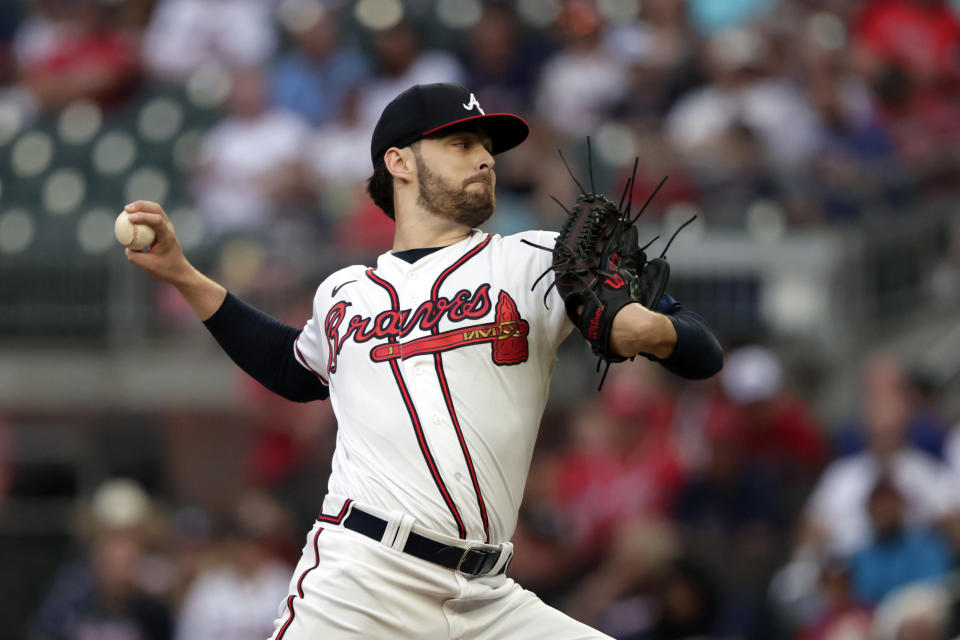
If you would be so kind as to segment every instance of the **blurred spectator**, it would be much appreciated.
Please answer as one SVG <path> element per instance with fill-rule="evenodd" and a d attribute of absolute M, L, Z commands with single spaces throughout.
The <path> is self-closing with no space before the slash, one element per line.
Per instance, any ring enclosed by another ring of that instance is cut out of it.
<path fill-rule="evenodd" d="M 306 188 L 312 192 L 333 232 L 331 236 L 344 255 L 353 255 L 362 263 L 391 247 L 395 224 L 375 206 L 366 192 L 366 182 L 373 170 L 370 158 L 368 124 L 362 120 L 360 110 L 361 89 L 353 89 L 345 95 L 341 110 L 337 118 L 313 131 L 306 141 L 301 167 Z"/>
<path fill-rule="evenodd" d="M 746 458 L 762 467 L 780 482 L 781 506 L 788 511 L 799 505 L 799 497 L 805 494 L 814 481 L 825 460 L 826 445 L 822 427 L 818 425 L 806 403 L 785 386 L 783 365 L 772 351 L 762 346 L 746 346 L 732 351 L 726 356 L 721 381 L 725 394 L 734 405 L 735 416 Z"/>
<path fill-rule="evenodd" d="M 646 0 L 641 7 L 641 29 L 648 30 L 653 41 L 657 64 L 661 68 L 667 70 L 673 75 L 680 75 L 694 70 L 686 68 L 693 63 L 700 41 L 690 27 L 690 21 L 687 16 L 687 6 L 685 0 Z"/>
<path fill-rule="evenodd" d="M 449 53 L 438 50 L 423 50 L 417 33 L 409 23 L 403 22 L 395 26 L 375 33 L 373 39 L 377 75 L 373 81 L 365 86 L 360 99 L 360 113 L 367 130 L 364 140 L 369 141 L 374 127 L 384 107 L 398 94 L 416 84 L 444 82 L 464 83 L 465 72 L 460 63 Z"/>
<path fill-rule="evenodd" d="M 719 620 L 718 603 L 720 592 L 710 575 L 704 569 L 688 559 L 680 559 L 673 563 L 658 579 L 651 590 L 653 594 L 655 618 L 650 628 L 635 634 L 620 636 L 625 640 L 682 640 L 694 638 L 712 638 L 725 637 Z"/>
<path fill-rule="evenodd" d="M 172 637 L 172 621 L 166 605 L 147 594 L 143 586 L 146 579 L 144 556 L 149 535 L 157 532 L 152 517 L 150 499 L 136 484 L 124 480 L 111 480 L 100 486 L 95 493 L 81 523 L 85 535 L 86 549 L 85 557 L 62 568 L 35 616 L 29 635 L 32 640 L 86 640 L 90 638 L 142 638 L 152 640 L 164 640 Z"/>
<path fill-rule="evenodd" d="M 532 92 L 536 79 L 547 53 L 546 47 L 534 36 L 523 34 L 514 9 L 506 4 L 488 4 L 484 6 L 481 18 L 468 32 L 465 55 L 468 87 L 477 91 L 476 96 L 487 112 L 526 113 L 532 102 Z"/>
<path fill-rule="evenodd" d="M 776 208 L 787 196 L 783 184 L 775 174 L 766 156 L 762 141 L 755 130 L 740 122 L 735 122 L 716 139 L 716 148 L 725 148 L 726 158 L 720 165 L 715 163 L 718 158 L 705 157 L 703 162 L 696 160 L 690 163 L 701 202 L 708 206 L 710 224 L 740 228 L 744 225 L 747 211 L 757 202 L 772 202 Z"/>
<path fill-rule="evenodd" d="M 922 93 L 917 90 L 915 79 L 899 69 L 888 69 L 875 82 L 875 91 L 882 109 L 884 124 L 896 146 L 898 156 L 908 171 L 907 176 L 914 185 L 927 192 L 945 191 L 952 193 L 957 179 L 956 155 L 953 150 L 960 139 L 960 113 L 958 109 L 958 94 L 954 90 L 944 93 Z"/>
<path fill-rule="evenodd" d="M 23 85 L 28 88 L 43 109 L 56 110 L 72 101 L 82 99 L 94 100 L 109 105 L 118 103 L 129 95 L 139 77 L 139 61 L 138 44 L 134 35 L 117 28 L 111 23 L 109 10 L 95 0 L 83 0 L 76 3 L 49 6 L 63 11 L 56 19 L 42 13 L 26 26 L 28 31 L 20 41 L 20 74 Z"/>
<path fill-rule="evenodd" d="M 808 503 L 806 511 L 807 527 L 803 542 L 823 545 L 838 553 L 851 553 L 864 546 L 870 539 L 868 504 L 870 492 L 881 477 L 887 476 L 904 499 L 904 524 L 911 531 L 954 518 L 959 503 L 960 486 L 952 482 L 945 466 L 937 459 L 909 444 L 906 435 L 908 423 L 908 403 L 903 393 L 868 396 L 864 416 L 867 432 L 867 450 L 835 461 L 824 471 Z"/>
<path fill-rule="evenodd" d="M 674 565 L 681 556 L 679 541 L 670 523 L 661 519 L 650 519 L 641 517 L 621 524 L 610 542 L 608 555 L 599 565 L 580 580 L 569 595 L 564 609 L 570 616 L 619 637 L 643 629 L 636 616 L 630 614 L 631 596 L 647 588 L 661 589 L 660 579 L 671 576 Z"/>
<path fill-rule="evenodd" d="M 875 0 L 864 6 L 853 27 L 860 62 L 873 82 L 889 129 L 905 162 L 928 188 L 956 184 L 956 160 L 951 148 L 960 140 L 957 87 L 960 82 L 960 65 L 956 53 L 960 40 L 960 22 L 948 3 L 941 0 Z"/>
<path fill-rule="evenodd" d="M 861 410 L 863 415 L 849 424 L 842 426 L 834 437 L 833 445 L 838 455 L 848 455 L 859 452 L 866 446 L 867 429 L 863 422 L 879 396 L 895 397 L 907 412 L 906 436 L 912 445 L 922 451 L 938 458 L 943 456 L 944 439 L 949 425 L 929 399 L 929 390 L 925 390 L 926 383 L 920 377 L 907 375 L 899 360 L 890 354 L 876 353 L 866 359 L 863 366 L 861 393 Z"/>
<path fill-rule="evenodd" d="M 559 512 L 578 552 L 588 557 L 602 556 L 619 525 L 633 519 L 658 519 L 669 513 L 682 478 L 682 472 L 668 432 L 673 410 L 672 400 L 649 367 L 636 364 L 630 367 L 621 367 L 606 384 L 601 402 L 583 405 L 573 423 L 572 442 L 558 469 L 556 492 Z"/>
<path fill-rule="evenodd" d="M 360 89 L 351 89 L 345 93 L 339 111 L 334 119 L 315 130 L 308 139 L 305 151 L 305 162 L 312 178 L 321 184 L 314 186 L 321 190 L 326 187 L 333 187 L 353 191 L 370 176 L 373 170 L 370 158 L 369 141 L 365 136 L 367 132 L 366 125 L 360 118 L 359 105 Z"/>
<path fill-rule="evenodd" d="M 593 132 L 603 119 L 624 96 L 628 83 L 626 64 L 611 54 L 604 44 L 600 18 L 591 4 L 584 2 L 569 2 L 564 4 L 559 19 L 563 41 L 561 50 L 550 58 L 543 67 L 536 93 L 535 104 L 537 112 L 546 119 L 554 129 L 570 137 L 581 137 Z"/>
<path fill-rule="evenodd" d="M 952 569 L 951 549 L 940 536 L 930 529 L 907 530 L 904 526 L 904 501 L 899 491 L 888 478 L 881 478 L 870 493 L 868 507 L 872 528 L 873 541 L 853 555 L 850 562 L 854 590 L 862 602 L 875 604 L 900 587 L 913 582 L 935 580 L 941 578 Z"/>
<path fill-rule="evenodd" d="M 369 62 L 360 51 L 339 41 L 338 14 L 324 10 L 318 2 L 305 5 L 315 8 L 288 25 L 295 45 L 293 50 L 278 59 L 274 66 L 271 85 L 272 102 L 275 106 L 298 113 L 315 125 L 322 125 L 332 121 L 342 114 L 347 100 L 369 78 Z"/>
<path fill-rule="evenodd" d="M 951 541 L 956 540 L 957 507 L 960 484 L 950 478 L 948 470 L 939 460 L 910 444 L 906 434 L 909 404 L 904 392 L 890 393 L 885 387 L 883 392 L 864 393 L 864 425 L 867 442 L 867 450 L 835 460 L 822 474 L 804 509 L 802 526 L 794 557 L 778 574 L 771 585 L 771 595 L 781 609 L 777 614 L 788 625 L 809 626 L 822 614 L 814 572 L 819 572 L 819 559 L 824 555 L 847 557 L 871 543 L 870 494 L 881 478 L 887 478 L 902 497 L 904 531 L 912 532 L 940 525 Z"/>
<path fill-rule="evenodd" d="M 347 255 L 356 256 L 367 256 L 359 262 L 374 260 L 380 254 L 392 247 L 395 228 L 395 222 L 385 215 L 364 192 L 360 192 L 351 201 L 351 206 L 346 209 L 346 213 L 338 222 L 335 229 L 335 245 Z"/>
<path fill-rule="evenodd" d="M 657 39 L 654 31 L 648 26 L 642 23 L 637 25 L 622 26 L 609 31 L 604 38 L 604 45 L 613 58 L 621 62 L 627 70 L 628 80 L 626 91 L 612 110 L 618 117 L 641 122 L 658 122 L 667 111 L 670 87 L 666 77 L 666 61 L 663 55 L 657 48 Z"/>
<path fill-rule="evenodd" d="M 660 189 L 643 213 L 643 220 L 662 219 L 665 213 L 676 205 L 682 208 L 699 201 L 701 197 L 694 179 L 682 159 L 668 142 L 658 122 L 651 121 L 644 124 L 638 123 L 631 129 L 637 144 L 638 158 L 637 171 L 634 177 L 632 164 L 623 168 L 614 179 L 613 193 L 626 195 L 625 203 L 631 204 L 634 215 L 660 185 Z M 631 188 L 627 191 L 627 181 L 633 180 Z M 711 220 L 715 210 L 711 204 Z M 670 178 L 661 185 L 663 178 Z"/>
<path fill-rule="evenodd" d="M 275 204 L 282 196 L 277 189 L 284 183 L 284 172 L 300 160 L 304 141 L 309 131 L 309 125 L 298 115 L 269 108 L 266 102 L 263 70 L 251 68 L 235 70 L 229 101 L 229 114 L 207 133 L 201 143 L 198 169 L 194 184 L 197 203 L 211 230 L 216 234 L 241 231 L 254 231 L 267 224 L 275 213 Z"/>
<path fill-rule="evenodd" d="M 170 599 L 176 611 L 180 609 L 186 592 L 200 574 L 212 565 L 214 547 L 213 528 L 210 516 L 204 509 L 194 506 L 181 506 L 171 513 L 170 519 L 171 533 L 171 558 L 173 573 L 173 580 L 170 586 Z"/>
<path fill-rule="evenodd" d="M 261 0 L 159 0 L 145 35 L 143 53 L 145 64 L 154 75 L 166 80 L 185 81 L 195 69 L 206 64 L 217 64 L 225 68 L 261 66 L 272 55 L 276 47 L 272 3 Z"/>
<path fill-rule="evenodd" d="M 13 40 L 13 50 L 16 63 L 21 68 L 27 68 L 49 57 L 61 41 L 69 37 L 76 28 L 74 16 L 77 10 L 63 0 L 34 0 L 28 3 L 21 3 L 27 11 L 16 29 Z"/>
<path fill-rule="evenodd" d="M 801 629 L 797 640 L 835 640 L 839 638 L 850 640 L 868 640 L 872 621 L 872 610 L 858 600 L 852 589 L 850 567 L 846 561 L 836 557 L 823 560 L 819 578 L 819 586 L 824 600 L 822 613 L 810 624 Z"/>
<path fill-rule="evenodd" d="M 681 470 L 668 433 L 673 411 L 672 397 L 663 386 L 652 367 L 638 363 L 631 367 L 621 367 L 613 371 L 598 402 L 583 405 L 571 422 L 570 443 L 551 465 L 553 487 L 550 513 L 562 524 L 562 555 L 576 558 L 573 570 L 588 571 L 578 582 L 565 608 L 569 614 L 590 624 L 618 599 L 656 572 L 663 563 L 676 554 L 676 534 L 667 520 L 681 477 Z M 549 526 L 549 517 L 539 521 Z"/>
<path fill-rule="evenodd" d="M 177 640 L 207 639 L 221 637 L 233 640 L 260 640 L 271 635 L 277 612 L 287 593 L 292 567 L 274 557 L 269 543 L 278 530 L 286 527 L 286 516 L 281 507 L 263 494 L 249 494 L 238 501 L 231 526 L 222 540 L 221 563 L 202 572 L 187 592 L 177 622 Z"/>
<path fill-rule="evenodd" d="M 814 182 L 812 186 L 818 192 L 816 205 L 828 221 L 858 219 L 867 206 L 876 206 L 880 198 L 896 194 L 895 190 L 905 181 L 902 170 L 895 156 L 895 147 L 888 133 L 884 128 L 873 104 L 869 89 L 863 82 L 845 73 L 841 61 L 837 56 L 818 51 L 812 54 L 808 72 L 807 89 L 823 128 L 820 153 L 813 159 Z"/>
<path fill-rule="evenodd" d="M 950 424 L 941 407 L 940 383 L 935 374 L 918 366 L 907 371 L 905 376 L 907 391 L 911 407 L 910 438 L 916 441 L 916 445 L 920 448 L 928 450 L 939 457 L 944 457 L 943 451 Z"/>
<path fill-rule="evenodd" d="M 316 516 L 316 492 L 325 488 L 331 469 L 330 464 L 336 433 L 336 419 L 329 403 L 292 403 L 265 388 L 252 378 L 238 369 L 236 373 L 236 396 L 239 406 L 252 422 L 249 446 L 244 456 L 244 481 L 256 490 L 267 492 L 278 500 L 296 517 L 309 520 Z M 310 294 L 277 316 L 292 326 L 301 326 L 311 313 L 313 298 Z M 266 284 L 267 287 L 279 288 L 279 284 Z"/>
<path fill-rule="evenodd" d="M 960 20 L 945 0 L 872 0 L 865 3 L 854 27 L 857 42 L 866 58 L 870 69 L 878 74 L 883 66 L 900 68 L 918 80 L 924 86 L 944 80 L 955 81 L 960 80 L 960 64 L 955 51 L 960 43 Z"/>
<path fill-rule="evenodd" d="M 664 83 L 667 87 L 667 106 L 671 105 L 680 95 L 700 81 L 700 72 L 697 66 L 697 58 L 701 44 L 700 39 L 691 27 L 687 14 L 686 0 L 645 0 L 641 7 L 642 22 L 638 26 L 649 33 L 653 43 L 656 66 L 662 70 Z"/>
<path fill-rule="evenodd" d="M 771 181 L 795 181 L 801 179 L 800 172 L 818 148 L 821 131 L 808 99 L 779 69 L 770 68 L 772 58 L 768 57 L 769 43 L 759 31 L 737 30 L 716 35 L 707 42 L 703 60 L 711 78 L 707 84 L 684 95 L 671 109 L 665 121 L 669 140 L 684 156 L 704 183 L 724 188 L 727 183 L 742 184 L 755 191 L 752 197 L 777 197 L 777 185 Z M 711 220 L 729 223 L 740 221 L 751 194 L 746 194 L 723 206 L 723 193 L 715 195 L 707 191 L 706 200 L 711 203 Z M 717 204 L 720 210 L 714 215 Z"/>
<path fill-rule="evenodd" d="M 746 542 L 742 534 L 751 530 L 759 534 L 768 534 L 780 528 L 782 520 L 775 501 L 778 487 L 765 470 L 749 459 L 745 450 L 743 429 L 732 412 L 718 413 L 709 420 L 707 427 L 708 449 L 708 461 L 704 469 L 695 471 L 685 482 L 679 493 L 674 513 L 677 519 L 691 535 L 701 535 L 734 541 Z"/>
<path fill-rule="evenodd" d="M 557 507 L 555 491 L 557 473 L 563 452 L 562 447 L 547 445 L 538 440 L 528 475 L 516 529 L 512 537 L 515 553 L 509 569 L 510 576 L 527 588 L 535 592 L 546 602 L 558 602 L 575 583 L 577 578 L 595 567 L 591 559 L 587 559 L 574 552 Z M 554 433 L 564 425 L 556 419 L 545 416 L 544 425 Z"/>
<path fill-rule="evenodd" d="M 732 412 L 716 413 L 707 425 L 709 443 L 707 467 L 690 477 L 679 492 L 674 513 L 688 555 L 699 562 L 714 575 L 719 589 L 717 607 L 722 612 L 727 630 L 739 634 L 748 634 L 759 622 L 767 583 L 784 552 L 782 538 L 787 510 L 782 503 L 783 492 L 776 478 L 749 456 L 745 449 L 743 427 Z"/>

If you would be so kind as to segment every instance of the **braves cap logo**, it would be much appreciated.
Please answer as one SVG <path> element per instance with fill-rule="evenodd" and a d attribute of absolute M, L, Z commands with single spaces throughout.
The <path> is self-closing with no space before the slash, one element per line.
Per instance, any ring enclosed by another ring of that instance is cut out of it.
<path fill-rule="evenodd" d="M 469 103 L 461 105 L 467 110 L 471 112 L 475 106 L 477 110 L 481 115 L 485 115 L 485 111 L 481 107 L 478 101 L 473 93 L 471 93 Z"/>

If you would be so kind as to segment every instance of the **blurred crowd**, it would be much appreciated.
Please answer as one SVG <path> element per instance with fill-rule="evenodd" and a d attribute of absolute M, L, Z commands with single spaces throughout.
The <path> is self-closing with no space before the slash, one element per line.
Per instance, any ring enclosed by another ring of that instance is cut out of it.
<path fill-rule="evenodd" d="M 960 461 L 955 458 L 960 429 L 941 413 L 925 382 L 888 354 L 873 354 L 862 363 L 861 411 L 846 424 L 820 425 L 776 354 L 762 346 L 746 345 L 728 351 L 723 372 L 709 383 L 678 386 L 652 369 L 625 366 L 593 402 L 575 409 L 557 446 L 542 448 L 535 461 L 516 539 L 517 557 L 510 570 L 519 581 L 554 598 L 565 610 L 621 639 L 748 638 L 858 639 L 953 638 L 960 630 L 954 612 L 959 600 L 954 579 L 960 543 Z M 908 624 L 924 630 L 905 631 Z"/>
<path fill-rule="evenodd" d="M 634 201 L 642 201 L 665 174 L 671 178 L 645 215 L 655 218 L 702 208 L 711 226 L 859 224 L 869 215 L 906 215 L 915 201 L 957 194 L 960 137 L 960 27 L 958 3 L 939 0 L 571 0 L 563 2 L 232 0 L 32 0 L 0 10 L 0 131 L 21 131 L 79 105 L 94 105 L 108 122 L 151 88 L 212 108 L 217 115 L 190 146 L 190 159 L 176 175 L 208 238 L 253 238 L 271 260 L 253 260 L 248 245 L 234 245 L 235 269 L 216 274 L 241 295 L 289 289 L 287 313 L 295 326 L 307 318 L 319 259 L 339 264 L 383 252 L 391 241 L 393 225 L 365 196 L 370 133 L 383 105 L 415 82 L 457 81 L 471 88 L 487 113 L 514 111 L 531 122 L 530 141 L 498 160 L 498 204 L 491 231 L 557 227 L 556 197 L 568 201 L 575 189 L 554 150 L 562 146 L 585 171 L 584 137 L 592 135 L 598 188 L 620 195 L 639 155 Z M 510 575 L 554 605 L 622 640 L 701 638 L 945 640 L 960 633 L 955 572 L 960 544 L 960 430 L 927 380 L 888 354 L 872 354 L 862 365 L 860 413 L 843 424 L 821 424 L 774 349 L 749 344 L 728 350 L 724 372 L 712 381 L 685 384 L 644 363 L 614 367 L 602 393 L 575 404 L 555 398 L 547 409 L 525 496 Z M 311 513 L 320 503 L 336 428 L 328 409 L 292 407 L 249 382 L 237 393 L 256 428 L 242 459 L 242 481 L 216 509 L 129 476 L 109 479 L 86 500 L 76 522 L 77 556 L 59 571 L 31 618 L 29 638 L 262 638 L 271 634 Z M 936 280 L 944 295 L 956 300 L 959 248 Z M 160 291 L 159 311 L 194 321 Z M 0 494 L 18 470 L 4 466 L 0 429 Z M 181 455 L 202 436 L 192 431 L 178 441 Z M 205 469 L 204 482 L 218 483 L 216 469 Z M 174 433 L 207 426 L 199 419 Z"/>
<path fill-rule="evenodd" d="M 615 367 L 601 392 L 587 402 L 552 402 L 544 418 L 514 539 L 516 555 L 507 573 L 549 603 L 621 640 L 740 639 L 857 640 L 948 640 L 960 634 L 960 421 L 945 414 L 926 380 L 888 353 L 871 353 L 862 363 L 859 411 L 841 424 L 821 425 L 777 354 L 762 345 L 742 345 L 728 351 L 724 371 L 709 381 L 688 383 L 647 362 Z M 58 573 L 32 617 L 29 638 L 266 638 L 285 596 L 304 533 L 315 514 L 335 437 L 335 425 L 326 405 L 291 405 L 244 379 L 238 393 L 247 395 L 257 425 L 243 449 L 236 484 L 218 489 L 223 499 L 216 508 L 192 503 L 174 491 L 145 491 L 158 482 L 141 466 L 103 481 L 77 514 L 75 555 Z M 179 445 L 197 449 L 192 456 L 213 460 L 191 422 Z M 209 467 L 191 481 L 202 484 L 234 475 Z"/>
<path fill-rule="evenodd" d="M 487 113 L 511 111 L 530 119 L 532 140 L 497 164 L 501 199 L 496 225 L 502 231 L 553 224 L 549 195 L 565 196 L 572 188 L 556 164 L 555 149 L 593 136 L 603 189 L 620 194 L 636 155 L 641 158 L 636 193 L 641 200 L 666 173 L 671 180 L 655 204 L 654 216 L 679 203 L 705 209 L 711 225 L 741 226 L 770 215 L 786 225 L 857 221 L 869 211 L 903 211 L 915 197 L 956 191 L 960 121 L 958 102 L 960 24 L 955 4 L 941 0 L 770 0 L 520 1 L 516 2 L 255 0 L 30 0 L 0 16 L 0 112 L 22 129 L 31 119 L 91 101 L 103 109 L 106 121 L 147 84 L 181 88 L 217 107 L 219 116 L 200 141 L 195 161 L 183 177 L 210 234 L 269 231 L 284 221 L 343 240 L 342 246 L 381 249 L 390 228 L 363 194 L 363 182 L 371 173 L 367 141 L 382 107 L 401 90 L 419 82 L 454 81 L 472 88 Z"/>
<path fill-rule="evenodd" d="M 530 121 L 532 134 L 524 145 L 498 159 L 498 208 L 488 230 L 505 233 L 532 228 L 558 228 L 560 212 L 550 196 L 567 202 L 576 192 L 555 150 L 564 148 L 580 176 L 586 175 L 586 136 L 591 134 L 597 189 L 618 198 L 639 158 L 632 201 L 642 203 L 664 176 L 670 176 L 643 219 L 675 226 L 700 211 L 699 223 L 780 238 L 791 229 L 825 225 L 881 228 L 957 191 L 960 141 L 960 23 L 955 2 L 944 0 L 519 0 L 508 2 L 465 0 L 28 0 L 6 3 L 0 19 L 0 158 L 10 149 L 10 163 L 0 162 L 2 253 L 27 250 L 34 235 L 66 231 L 77 213 L 77 237 L 45 245 L 47 251 L 107 252 L 111 212 L 130 199 L 163 200 L 188 252 L 216 246 L 215 275 L 240 294 L 294 300 L 337 265 L 368 261 L 389 246 L 393 225 L 365 195 L 371 131 L 385 103 L 415 82 L 455 81 L 470 87 L 487 113 L 514 111 Z M 959 259 L 946 240 L 930 250 L 950 254 L 938 276 L 935 295 L 951 299 Z M 189 317 L 175 302 L 160 299 L 160 310 Z"/>

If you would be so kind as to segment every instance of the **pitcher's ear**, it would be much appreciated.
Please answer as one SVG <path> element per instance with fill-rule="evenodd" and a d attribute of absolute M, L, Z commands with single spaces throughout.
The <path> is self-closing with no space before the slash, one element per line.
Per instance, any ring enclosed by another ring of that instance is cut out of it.
<path fill-rule="evenodd" d="M 384 159 L 385 165 L 388 171 L 394 178 L 407 182 L 416 180 L 417 166 L 415 155 L 412 149 L 408 146 L 403 148 L 391 147 L 385 152 Z"/>

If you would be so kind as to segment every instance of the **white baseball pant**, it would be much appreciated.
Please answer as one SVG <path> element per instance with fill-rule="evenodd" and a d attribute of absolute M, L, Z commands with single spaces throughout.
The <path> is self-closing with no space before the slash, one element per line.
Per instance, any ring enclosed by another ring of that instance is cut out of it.
<path fill-rule="evenodd" d="M 358 639 L 391 640 L 405 638 L 440 640 L 497 640 L 514 638 L 525 640 L 592 640 L 609 637 L 569 617 L 544 603 L 535 595 L 504 575 L 470 577 L 403 552 L 341 526 L 318 521 L 309 534 L 301 558 L 291 580 L 288 596 L 282 604 L 271 640 L 319 640 Z"/>

